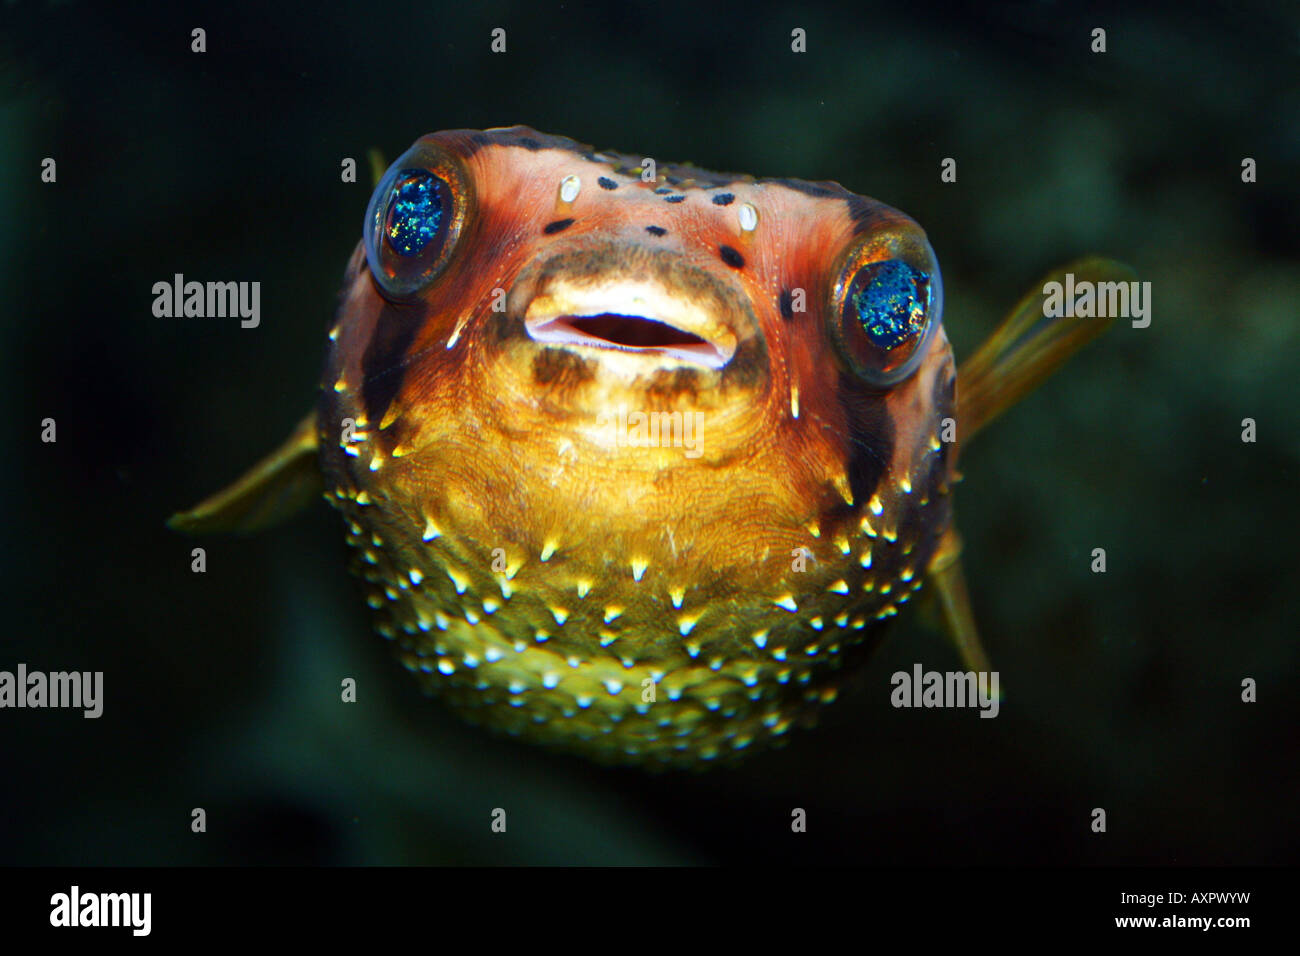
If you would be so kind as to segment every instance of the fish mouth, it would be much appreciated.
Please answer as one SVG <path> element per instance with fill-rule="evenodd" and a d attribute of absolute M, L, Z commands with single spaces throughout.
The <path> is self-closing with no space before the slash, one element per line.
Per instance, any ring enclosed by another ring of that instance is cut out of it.
<path fill-rule="evenodd" d="M 611 350 L 642 355 L 661 364 L 665 360 L 713 369 L 723 369 L 736 353 L 738 337 L 710 306 L 677 295 L 658 282 L 638 279 L 614 278 L 603 281 L 578 280 L 554 277 L 530 300 L 524 313 L 524 325 L 529 337 L 540 343 L 574 348 Z"/>

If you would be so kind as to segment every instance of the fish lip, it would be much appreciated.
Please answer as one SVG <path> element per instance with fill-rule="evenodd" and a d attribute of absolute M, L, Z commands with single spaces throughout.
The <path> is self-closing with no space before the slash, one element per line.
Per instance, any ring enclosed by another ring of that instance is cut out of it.
<path fill-rule="evenodd" d="M 536 289 L 523 312 L 523 324 L 528 337 L 541 344 L 576 349 L 594 349 L 640 356 L 655 364 L 684 364 L 716 370 L 724 368 L 737 352 L 738 338 L 713 301 L 702 301 L 676 291 L 656 277 L 615 276 L 551 276 Z M 638 345 L 636 338 L 662 341 Z M 612 335 L 599 335 L 601 329 L 614 331 Z"/>

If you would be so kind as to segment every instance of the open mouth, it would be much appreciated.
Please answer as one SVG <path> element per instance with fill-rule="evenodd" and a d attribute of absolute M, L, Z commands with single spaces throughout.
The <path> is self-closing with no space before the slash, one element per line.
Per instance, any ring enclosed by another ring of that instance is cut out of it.
<path fill-rule="evenodd" d="M 639 353 L 655 359 L 667 358 L 715 369 L 724 367 L 736 351 L 736 336 L 707 309 L 676 297 L 657 283 L 621 280 L 581 284 L 561 279 L 548 283 L 545 291 L 534 297 L 525 311 L 524 322 L 529 336 L 537 342 Z"/>

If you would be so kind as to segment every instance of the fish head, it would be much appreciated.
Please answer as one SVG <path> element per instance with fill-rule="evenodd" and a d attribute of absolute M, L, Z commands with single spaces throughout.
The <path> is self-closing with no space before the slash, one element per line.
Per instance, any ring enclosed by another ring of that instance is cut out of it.
<path fill-rule="evenodd" d="M 373 195 L 331 332 L 317 423 L 327 497 L 342 511 L 377 625 L 422 685 L 477 722 L 609 761 L 692 765 L 777 741 L 834 697 L 851 651 L 868 649 L 881 624 L 913 595 L 951 515 L 952 442 L 943 440 L 954 410 L 955 365 L 942 323 L 943 281 L 923 229 L 903 213 L 832 183 L 761 179 L 605 153 L 524 127 L 424 136 L 390 168 Z"/>

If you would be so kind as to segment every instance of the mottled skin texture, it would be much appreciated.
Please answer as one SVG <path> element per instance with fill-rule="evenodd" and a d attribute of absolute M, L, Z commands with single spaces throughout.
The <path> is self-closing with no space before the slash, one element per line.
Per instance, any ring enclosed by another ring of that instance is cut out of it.
<path fill-rule="evenodd" d="M 328 498 L 342 511 L 378 626 L 422 685 L 472 720 L 609 761 L 684 764 L 725 757 L 775 740 L 834 697 L 847 651 L 870 646 L 884 620 L 914 593 L 951 514 L 952 445 L 937 440 L 941 420 L 953 414 L 955 365 L 941 325 L 927 340 L 917 372 L 887 389 L 865 383 L 848 367 L 827 329 L 836 318 L 835 285 L 851 249 L 922 248 L 923 232 L 903 214 L 830 183 L 754 179 L 659 164 L 657 182 L 642 183 L 638 158 L 593 153 L 579 144 L 520 128 L 443 132 L 421 141 L 456 166 L 468 193 L 461 232 L 441 273 L 401 302 L 382 295 L 360 246 L 350 262 L 326 365 L 317 425 Z M 710 316 L 736 353 L 722 368 L 533 341 L 523 313 L 554 282 L 647 277 Z M 700 457 L 678 448 L 612 446 L 596 423 L 622 405 L 632 410 L 703 412 Z M 582 185 L 572 203 L 561 199 L 560 183 L 571 175 Z M 747 202 L 757 211 L 757 228 L 742 230 L 739 209 Z M 504 290 L 505 311 L 493 311 L 494 290 Z M 796 289 L 804 290 L 804 312 L 791 308 Z"/>

